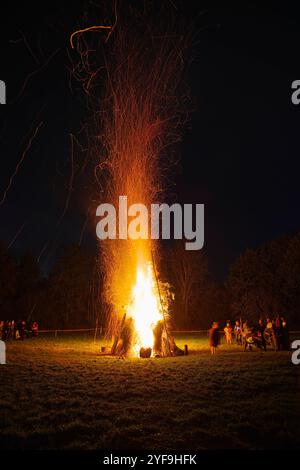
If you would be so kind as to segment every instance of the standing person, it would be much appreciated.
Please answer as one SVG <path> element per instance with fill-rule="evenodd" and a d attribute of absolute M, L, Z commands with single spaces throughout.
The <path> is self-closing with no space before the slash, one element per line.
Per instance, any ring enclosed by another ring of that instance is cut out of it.
<path fill-rule="evenodd" d="M 11 331 L 10 335 L 11 339 L 15 339 L 15 322 L 13 319 L 11 322 Z"/>
<path fill-rule="evenodd" d="M 248 347 L 250 351 L 252 351 L 252 347 L 250 343 L 247 339 L 250 335 L 251 334 L 251 330 L 248 326 L 248 322 L 246 320 L 243 324 L 242 333 L 243 343 L 244 347 L 244 351 L 246 351 Z"/>
<path fill-rule="evenodd" d="M 284 350 L 289 350 L 290 348 L 290 342 L 288 326 L 286 319 L 283 317 L 281 317 L 282 325 L 282 345 Z"/>
<path fill-rule="evenodd" d="M 39 334 L 39 324 L 36 320 L 35 324 L 36 322 L 35 331 L 35 336 L 37 337 Z"/>
<path fill-rule="evenodd" d="M 278 349 L 279 350 L 283 349 L 282 338 L 283 334 L 282 321 L 280 316 L 278 314 L 275 319 L 275 334 L 277 339 L 277 343 Z"/>
<path fill-rule="evenodd" d="M 277 340 L 275 334 L 274 326 L 274 322 L 268 316 L 267 320 L 265 332 L 269 338 L 269 341 L 268 341 L 271 346 L 273 346 L 274 350 L 277 351 Z"/>
<path fill-rule="evenodd" d="M 266 342 L 264 334 L 265 332 L 266 327 L 262 318 L 260 318 L 259 321 L 257 328 L 258 336 L 260 337 L 262 346 L 264 350 L 265 352 L 266 350 Z"/>
<path fill-rule="evenodd" d="M 5 340 L 7 341 L 11 339 L 11 333 L 12 329 L 11 325 L 11 321 L 7 321 L 5 327 Z"/>
<path fill-rule="evenodd" d="M 211 329 L 209 331 L 209 343 L 212 356 L 216 354 L 216 350 L 218 346 L 220 343 L 220 335 L 218 329 L 219 326 L 217 322 L 214 322 L 212 325 Z"/>
<path fill-rule="evenodd" d="M 2 337 L 3 341 L 7 341 L 8 333 L 8 321 L 4 321 L 3 328 Z"/>
<path fill-rule="evenodd" d="M 240 323 L 237 319 L 235 322 L 234 330 L 234 334 L 236 342 L 238 345 L 242 345 L 242 343 L 241 330 Z"/>
<path fill-rule="evenodd" d="M 14 339 L 19 340 L 21 336 L 20 335 L 20 329 L 21 323 L 20 321 L 16 321 L 14 325 Z"/>
<path fill-rule="evenodd" d="M 272 320 L 272 327 L 273 333 L 272 342 L 275 353 L 276 352 L 279 350 L 280 346 L 279 342 L 280 326 L 277 321 L 277 318 Z M 279 325 L 277 329 L 277 324 Z"/>
<path fill-rule="evenodd" d="M 38 337 L 38 329 L 39 327 L 37 322 L 35 320 L 32 324 L 31 328 L 32 334 L 32 335 L 34 338 Z"/>
<path fill-rule="evenodd" d="M 26 321 L 24 320 L 22 320 L 20 326 L 20 335 L 22 342 L 25 338 L 26 330 Z"/>
<path fill-rule="evenodd" d="M 227 345 L 228 344 L 232 344 L 232 328 L 230 324 L 230 321 L 227 321 L 226 325 L 224 329 L 225 337 Z"/>

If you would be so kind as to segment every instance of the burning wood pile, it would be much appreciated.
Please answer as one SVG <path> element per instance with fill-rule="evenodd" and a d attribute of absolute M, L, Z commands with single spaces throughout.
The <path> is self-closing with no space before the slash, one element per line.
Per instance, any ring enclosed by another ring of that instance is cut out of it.
<path fill-rule="evenodd" d="M 155 286 L 153 275 L 152 265 L 149 264 L 146 271 L 138 270 L 136 283 L 133 289 L 131 302 L 127 307 L 119 326 L 119 334 L 115 336 L 111 350 L 111 354 L 121 357 L 133 356 L 146 358 L 153 357 L 161 357 L 183 355 L 183 351 L 176 346 L 173 336 L 170 330 L 170 317 L 163 310 L 163 304 L 158 284 Z"/>
<path fill-rule="evenodd" d="M 143 346 L 139 347 L 135 337 L 137 336 L 132 318 L 126 319 L 126 315 L 125 313 L 120 330 L 121 331 L 120 336 L 117 336 L 114 341 L 111 350 L 111 354 L 120 357 L 130 357 L 133 351 L 135 357 L 148 358 L 153 357 L 157 358 L 184 355 L 184 351 L 182 350 L 176 345 L 172 334 L 166 329 L 163 321 L 159 321 L 156 325 L 153 331 L 153 342 L 151 346 Z"/>

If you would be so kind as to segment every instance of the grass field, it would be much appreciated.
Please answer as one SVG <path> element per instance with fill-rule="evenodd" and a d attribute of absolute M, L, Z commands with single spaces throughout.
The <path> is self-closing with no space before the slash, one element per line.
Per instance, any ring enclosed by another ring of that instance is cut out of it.
<path fill-rule="evenodd" d="M 80 337 L 42 338 L 7 344 L 7 365 L 0 367 L 0 449 L 46 449 L 161 450 L 188 450 L 238 448 L 300 448 L 299 420 L 300 416 L 300 366 L 292 366 L 290 352 L 244 352 L 237 346 L 228 347 L 223 344 L 218 355 L 211 357 L 208 351 L 207 339 L 186 335 L 177 337 L 178 346 L 189 345 L 190 355 L 178 358 L 121 360 L 99 356 L 100 340 L 95 345 L 92 339 Z"/>

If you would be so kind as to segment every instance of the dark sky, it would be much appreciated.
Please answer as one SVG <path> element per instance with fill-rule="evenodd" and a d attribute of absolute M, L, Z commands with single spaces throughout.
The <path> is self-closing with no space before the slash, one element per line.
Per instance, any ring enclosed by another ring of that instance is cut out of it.
<path fill-rule="evenodd" d="M 183 202 L 205 203 L 206 211 L 205 248 L 214 278 L 223 279 L 230 264 L 236 256 L 248 247 L 255 247 L 271 239 L 300 230 L 298 207 L 300 199 L 299 170 L 299 140 L 300 106 L 294 106 L 291 101 L 291 82 L 300 78 L 299 46 L 300 42 L 300 12 L 286 2 L 280 7 L 263 9 L 258 2 L 245 2 L 239 7 L 218 7 L 211 2 L 173 1 L 178 7 L 177 14 L 189 21 L 193 20 L 195 43 L 192 53 L 193 57 L 187 76 L 196 108 L 186 128 L 181 146 L 182 174 L 176 177 L 178 198 Z M 9 243 L 18 235 L 12 246 L 16 254 L 28 249 L 38 256 L 46 245 L 40 260 L 41 267 L 46 271 L 58 255 L 61 245 L 68 243 L 78 243 L 88 208 L 88 185 L 80 173 L 82 162 L 75 162 L 75 176 L 71 200 L 63 219 L 59 222 L 64 210 L 71 168 L 70 161 L 70 133 L 77 134 L 86 118 L 86 111 L 79 99 L 79 94 L 69 88 L 68 55 L 70 33 L 81 26 L 88 2 L 48 2 L 39 4 L 29 1 L 21 3 L 11 2 L 1 6 L 0 61 L 0 79 L 6 81 L 8 105 L 0 107 L 0 200 L 31 136 L 39 123 L 43 123 L 22 163 L 4 202 L 0 206 L 0 239 Z M 89 245 L 95 243 L 95 228 L 91 223 L 84 232 L 83 243 Z"/>

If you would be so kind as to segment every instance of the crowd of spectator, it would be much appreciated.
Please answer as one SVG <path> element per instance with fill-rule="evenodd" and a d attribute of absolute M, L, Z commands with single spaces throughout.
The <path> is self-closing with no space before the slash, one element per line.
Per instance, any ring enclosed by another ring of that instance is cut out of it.
<path fill-rule="evenodd" d="M 7 321 L 0 320 L 0 340 L 4 341 L 17 340 L 23 340 L 27 338 L 34 338 L 38 336 L 39 326 L 37 321 L 27 322 L 24 320 L 17 321 L 11 320 L 5 320 Z"/>
<path fill-rule="evenodd" d="M 245 351 L 248 350 L 252 351 L 253 346 L 265 351 L 266 351 L 268 346 L 274 351 L 285 350 L 289 350 L 290 346 L 289 331 L 287 322 L 284 317 L 278 315 L 273 319 L 269 317 L 264 320 L 261 317 L 256 325 L 249 325 L 247 321 L 242 322 L 241 319 L 235 321 L 234 325 L 228 320 L 223 330 L 226 344 L 230 345 L 234 343 L 244 348 Z M 209 332 L 209 343 L 212 355 L 216 353 L 216 349 L 219 345 L 221 340 L 221 334 L 218 322 L 214 322 Z"/>

